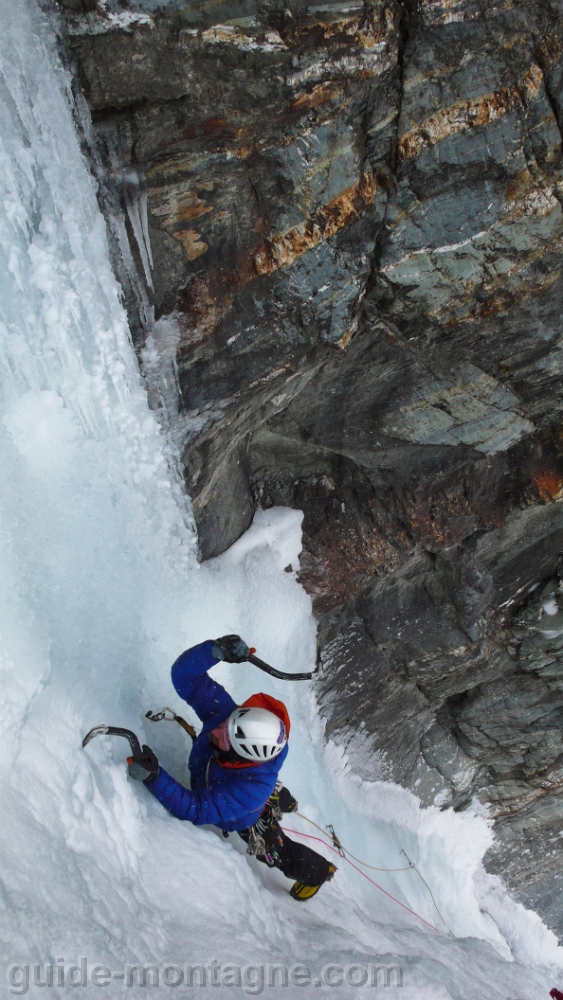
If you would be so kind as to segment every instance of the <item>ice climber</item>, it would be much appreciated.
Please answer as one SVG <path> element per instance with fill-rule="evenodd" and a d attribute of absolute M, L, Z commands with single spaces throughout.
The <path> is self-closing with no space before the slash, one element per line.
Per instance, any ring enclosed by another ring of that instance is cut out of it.
<path fill-rule="evenodd" d="M 264 693 L 254 694 L 238 707 L 224 688 L 208 676 L 208 670 L 221 660 L 233 663 L 245 662 L 252 651 L 238 635 L 228 635 L 195 646 L 182 653 L 172 666 L 172 682 L 177 692 L 195 711 L 204 725 L 193 744 L 189 761 L 192 789 L 185 788 L 162 768 L 151 748 L 144 744 L 141 757 L 128 758 L 129 772 L 132 778 L 143 781 L 147 788 L 175 817 L 200 825 L 215 825 L 228 834 L 235 830 L 247 844 L 247 852 L 295 881 L 289 893 L 295 900 L 307 900 L 316 894 L 323 883 L 332 878 L 336 867 L 313 850 L 293 841 L 282 830 L 278 822 L 282 813 L 296 811 L 297 802 L 277 778 L 287 754 L 290 722 L 285 704 Z"/>

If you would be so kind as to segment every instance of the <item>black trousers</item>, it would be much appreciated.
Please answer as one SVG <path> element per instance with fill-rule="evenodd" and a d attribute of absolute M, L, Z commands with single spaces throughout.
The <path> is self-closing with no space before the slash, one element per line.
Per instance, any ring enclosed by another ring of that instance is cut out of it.
<path fill-rule="evenodd" d="M 277 868 L 290 879 L 299 881 L 307 885 L 321 885 L 329 876 L 330 862 L 312 849 L 290 839 L 284 832 L 277 821 L 272 821 L 266 839 L 267 855 L 256 855 L 257 860 Z M 246 830 L 238 831 L 240 837 L 248 844 L 252 828 Z"/>

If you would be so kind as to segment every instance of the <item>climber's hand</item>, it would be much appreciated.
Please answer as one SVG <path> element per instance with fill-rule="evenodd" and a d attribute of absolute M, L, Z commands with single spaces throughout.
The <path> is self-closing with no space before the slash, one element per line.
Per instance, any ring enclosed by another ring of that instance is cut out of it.
<path fill-rule="evenodd" d="M 217 659 L 232 663 L 238 663 L 247 661 L 251 651 L 245 642 L 236 634 L 224 636 L 213 641 L 212 652 Z"/>
<path fill-rule="evenodd" d="M 157 757 L 151 748 L 147 745 L 143 745 L 141 755 L 127 758 L 129 774 L 131 778 L 147 783 L 153 780 L 157 775 L 159 771 L 159 765 Z"/>

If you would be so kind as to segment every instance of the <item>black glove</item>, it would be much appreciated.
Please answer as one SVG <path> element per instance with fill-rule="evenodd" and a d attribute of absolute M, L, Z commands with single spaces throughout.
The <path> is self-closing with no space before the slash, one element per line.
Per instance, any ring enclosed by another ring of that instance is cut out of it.
<path fill-rule="evenodd" d="M 277 798 L 277 803 L 279 808 L 282 813 L 289 813 L 297 811 L 298 807 L 298 802 L 291 794 L 288 789 L 283 786 L 279 790 L 275 792 L 271 798 L 273 799 Z"/>
<path fill-rule="evenodd" d="M 250 653 L 250 649 L 242 639 L 236 634 L 224 636 L 213 641 L 212 652 L 215 657 L 230 663 L 239 663 L 248 660 Z"/>
<path fill-rule="evenodd" d="M 157 757 L 151 748 L 147 745 L 143 745 L 141 755 L 127 758 L 129 774 L 131 778 L 148 783 L 156 777 L 160 769 Z"/>

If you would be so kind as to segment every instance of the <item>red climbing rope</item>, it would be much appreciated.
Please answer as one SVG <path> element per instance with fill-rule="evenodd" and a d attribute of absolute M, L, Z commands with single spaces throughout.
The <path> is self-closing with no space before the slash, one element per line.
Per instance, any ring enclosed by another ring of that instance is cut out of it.
<path fill-rule="evenodd" d="M 344 855 L 344 859 L 353 868 L 384 894 L 398 905 L 414 916 L 435 931 L 439 933 L 437 928 L 417 913 L 398 900 L 380 886 L 347 858 Z M 285 832 L 312 839 L 321 843 L 335 853 L 342 857 L 339 851 L 321 838 L 313 835 L 290 829 L 286 827 L 281 827 Z"/>

